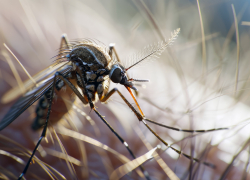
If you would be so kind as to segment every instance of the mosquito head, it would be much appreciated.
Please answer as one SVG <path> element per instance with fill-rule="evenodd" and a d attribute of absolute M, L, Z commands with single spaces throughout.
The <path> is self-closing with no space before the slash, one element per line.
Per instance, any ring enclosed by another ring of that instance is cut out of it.
<path fill-rule="evenodd" d="M 113 64 L 115 65 L 112 65 L 109 75 L 110 78 L 112 82 L 117 83 L 119 83 L 123 85 L 133 89 L 136 90 L 137 90 L 134 86 L 132 82 L 128 81 L 128 79 L 126 75 L 126 71 L 122 65 L 118 64 Z"/>

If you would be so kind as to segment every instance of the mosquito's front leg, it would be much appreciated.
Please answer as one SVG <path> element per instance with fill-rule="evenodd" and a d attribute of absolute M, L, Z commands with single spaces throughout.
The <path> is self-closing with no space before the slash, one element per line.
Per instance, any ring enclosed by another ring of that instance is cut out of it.
<path fill-rule="evenodd" d="M 192 157 L 186 154 L 185 154 L 169 145 L 166 141 L 165 141 L 155 132 L 154 131 L 151 127 L 149 127 L 145 120 L 147 120 L 147 119 L 141 109 L 137 101 L 129 88 L 125 86 L 126 87 L 133 98 L 136 104 L 139 109 L 140 112 L 139 112 L 133 107 L 131 103 L 128 102 L 128 101 L 117 88 L 112 89 L 112 90 L 105 95 L 100 101 L 103 102 L 107 101 L 116 91 L 128 106 L 134 113 L 137 117 L 139 121 L 142 121 L 145 126 L 159 139 L 162 143 L 176 152 L 180 155 L 183 155 L 189 159 L 194 160 L 198 162 L 200 162 L 208 166 L 213 167 L 214 167 L 214 165 L 206 162 L 203 162 L 198 159 Z"/>
<path fill-rule="evenodd" d="M 113 59 L 113 54 L 114 54 L 118 62 L 121 63 L 121 61 L 119 57 L 115 47 L 115 43 L 110 43 L 109 48 L 109 54 L 111 58 L 112 61 Z M 139 92 L 137 91 L 133 91 L 137 97 L 139 94 Z M 129 80 L 130 78 L 127 72 L 126 71 L 126 76 L 127 76 Z M 109 80 L 110 82 L 110 79 Z"/>
<path fill-rule="evenodd" d="M 112 89 L 110 92 L 109 92 L 101 99 L 100 100 L 101 102 L 105 102 L 116 92 L 119 94 L 124 101 L 134 113 L 137 117 L 139 121 L 142 121 L 143 119 L 144 114 L 143 113 L 141 114 L 134 108 L 122 94 L 117 88 Z"/>
<path fill-rule="evenodd" d="M 100 118 L 109 128 L 117 137 L 125 146 L 133 158 L 136 159 L 136 157 L 129 147 L 126 141 L 123 140 L 123 139 L 112 127 L 95 108 L 93 103 L 88 94 L 88 90 L 87 90 L 85 81 L 84 80 L 84 76 L 81 71 L 80 66 L 76 66 L 77 68 L 76 70 L 80 76 L 83 86 L 85 93 L 86 94 L 88 98 L 88 103 L 81 94 L 70 81 L 66 78 L 59 72 L 56 73 L 56 77 L 57 75 L 62 81 L 63 79 L 64 83 L 68 85 L 78 97 L 81 101 L 85 104 L 89 103 L 91 107 Z M 147 171 L 146 172 L 142 165 L 141 167 L 140 165 L 141 170 L 144 172 L 145 177 L 149 180 L 150 178 Z"/>

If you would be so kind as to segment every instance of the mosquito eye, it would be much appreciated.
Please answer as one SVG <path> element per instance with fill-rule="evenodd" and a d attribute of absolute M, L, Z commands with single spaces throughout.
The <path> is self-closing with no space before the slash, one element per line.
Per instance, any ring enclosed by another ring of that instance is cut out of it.
<path fill-rule="evenodd" d="M 109 76 L 111 80 L 115 83 L 120 83 L 122 79 L 122 72 L 121 68 L 117 66 L 113 66 L 111 69 Z"/>

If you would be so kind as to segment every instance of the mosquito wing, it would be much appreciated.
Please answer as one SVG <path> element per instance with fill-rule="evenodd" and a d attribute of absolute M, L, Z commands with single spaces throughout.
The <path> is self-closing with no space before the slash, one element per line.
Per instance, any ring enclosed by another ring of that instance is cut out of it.
<path fill-rule="evenodd" d="M 12 122 L 20 115 L 29 107 L 35 102 L 42 96 L 43 96 L 46 91 L 50 88 L 52 87 L 54 79 L 54 75 L 53 75 L 42 81 L 33 89 L 29 91 L 20 98 L 17 101 L 11 108 L 8 112 L 0 122 L 0 130 L 4 129 L 7 126 Z M 67 75 L 72 70 L 72 66 L 66 66 L 60 71 L 63 75 Z M 52 73 L 51 71 L 50 75 Z"/>
<path fill-rule="evenodd" d="M 23 83 L 24 88 L 24 92 L 20 91 L 20 87 L 18 86 L 10 90 L 4 94 L 1 100 L 1 101 L 3 104 L 8 103 L 20 96 L 24 93 L 25 93 L 29 90 L 33 88 L 35 87 L 33 86 L 39 86 L 39 84 L 33 84 L 35 83 L 31 80 L 29 79 Z M 39 82 L 46 79 L 46 78 L 59 69 L 62 69 L 60 68 L 66 65 L 64 63 L 62 66 L 61 62 L 59 65 L 58 62 L 56 62 L 47 68 L 41 71 L 32 77 L 36 82 Z"/>

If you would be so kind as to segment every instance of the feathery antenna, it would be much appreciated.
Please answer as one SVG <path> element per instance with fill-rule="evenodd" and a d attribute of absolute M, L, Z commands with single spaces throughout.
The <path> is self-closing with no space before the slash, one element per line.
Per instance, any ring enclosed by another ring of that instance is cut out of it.
<path fill-rule="evenodd" d="M 176 29 L 173 34 L 172 32 L 171 34 L 171 38 L 167 40 L 161 42 L 154 46 L 151 46 L 144 48 L 141 54 L 143 54 L 143 57 L 137 59 L 141 59 L 140 60 L 129 67 L 125 69 L 126 71 L 138 64 L 146 59 L 151 58 L 159 58 L 157 57 L 161 55 L 161 54 L 167 47 L 173 43 L 173 42 L 177 37 L 180 31 L 180 28 Z M 144 55 L 144 52 L 146 52 L 146 55 Z"/>

